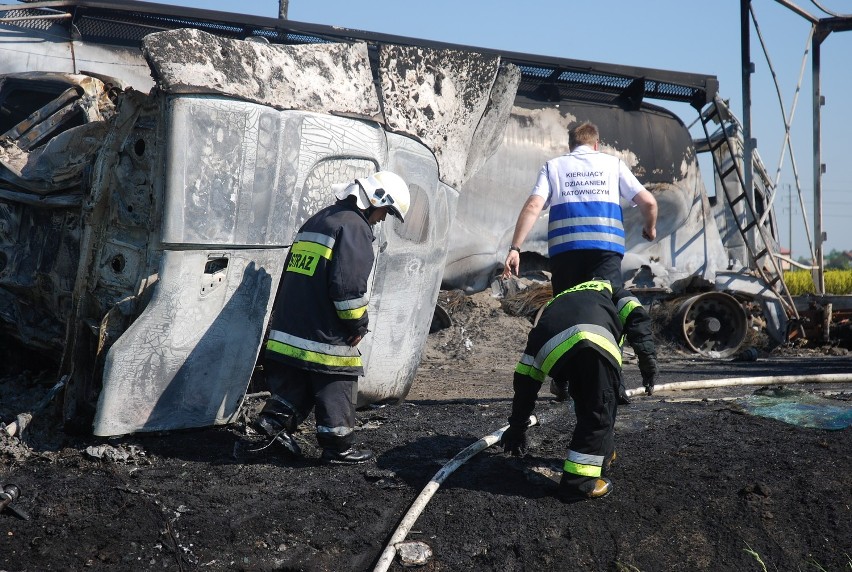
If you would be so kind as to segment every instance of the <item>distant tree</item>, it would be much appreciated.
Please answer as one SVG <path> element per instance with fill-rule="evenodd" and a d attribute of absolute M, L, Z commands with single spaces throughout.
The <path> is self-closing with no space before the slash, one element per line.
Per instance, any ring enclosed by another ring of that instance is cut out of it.
<path fill-rule="evenodd" d="M 825 267 L 828 269 L 849 269 L 852 265 L 850 265 L 850 253 L 832 249 L 825 257 Z"/>

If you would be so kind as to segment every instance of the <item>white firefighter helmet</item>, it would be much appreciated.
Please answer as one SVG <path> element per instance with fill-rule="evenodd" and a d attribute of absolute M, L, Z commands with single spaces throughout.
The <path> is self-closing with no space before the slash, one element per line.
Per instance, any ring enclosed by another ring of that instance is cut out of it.
<path fill-rule="evenodd" d="M 407 185 L 402 178 L 390 171 L 380 171 L 366 178 L 356 179 L 364 190 L 371 206 L 376 208 L 387 207 L 390 213 L 403 222 L 410 206 L 410 193 Z"/>
<path fill-rule="evenodd" d="M 385 207 L 403 223 L 410 206 L 410 193 L 407 185 L 402 178 L 390 171 L 380 171 L 368 177 L 356 179 L 353 183 L 333 185 L 336 198 L 341 200 L 349 196 L 355 196 L 357 207 L 365 211 L 371 207 L 378 208 Z"/>

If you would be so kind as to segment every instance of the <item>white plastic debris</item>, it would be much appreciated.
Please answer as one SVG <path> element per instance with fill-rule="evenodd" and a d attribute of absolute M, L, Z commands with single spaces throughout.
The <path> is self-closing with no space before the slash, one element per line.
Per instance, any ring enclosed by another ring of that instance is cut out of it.
<path fill-rule="evenodd" d="M 88 446 L 84 452 L 91 457 L 112 462 L 128 462 L 135 461 L 144 456 L 144 451 L 137 446 L 131 445 L 125 448 L 124 446 L 115 447 L 108 445 Z"/>
<path fill-rule="evenodd" d="M 396 545 L 397 552 L 399 556 L 400 562 L 403 566 L 408 567 L 420 566 L 426 564 L 432 556 L 432 550 L 426 543 L 419 541 L 406 541 Z"/>

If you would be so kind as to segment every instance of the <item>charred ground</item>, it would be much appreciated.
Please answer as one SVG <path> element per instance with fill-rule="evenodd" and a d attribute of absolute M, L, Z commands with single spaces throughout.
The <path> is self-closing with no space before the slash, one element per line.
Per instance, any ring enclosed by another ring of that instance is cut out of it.
<path fill-rule="evenodd" d="M 262 399 L 249 398 L 240 421 L 226 427 L 153 435 L 142 434 L 106 441 L 64 433 L 55 403 L 36 415 L 19 439 L 0 431 L 0 482 L 20 485 L 23 495 L 14 505 L 31 517 L 25 521 L 5 510 L 0 516 L 0 570 L 12 572 L 44 570 L 263 570 L 370 571 L 414 498 L 444 464 L 471 443 L 505 425 L 511 398 L 511 373 L 530 326 L 528 318 L 509 316 L 497 300 L 485 293 L 459 299 L 452 307 L 453 326 L 431 335 L 411 392 L 403 404 L 367 408 L 358 413 L 360 441 L 377 451 L 377 461 L 361 466 L 322 466 L 310 424 L 298 435 L 307 457 L 293 462 L 269 447 L 248 427 Z M 543 423 L 530 431 L 531 455 L 522 459 L 506 457 L 494 447 L 482 452 L 454 472 L 431 499 L 407 538 L 428 543 L 434 554 L 421 570 L 443 571 L 598 570 L 650 571 L 701 570 L 851 570 L 852 562 L 852 429 L 833 431 L 803 428 L 745 413 L 734 398 L 756 388 L 687 392 L 638 398 L 618 412 L 613 494 L 599 501 L 564 505 L 552 495 L 575 419 L 566 404 L 555 402 L 544 388 L 536 411 Z M 717 361 L 697 358 L 660 343 L 661 383 L 711 378 L 851 372 L 852 360 L 844 351 L 766 352 L 755 362 Z M 32 410 L 57 381 L 53 369 L 21 356 L 4 341 L 6 359 L 0 385 L 0 420 L 9 423 L 19 413 Z M 624 372 L 628 387 L 640 386 L 638 368 L 628 361 Z M 847 404 L 851 395 L 840 386 L 831 398 Z M 397 560 L 390 570 L 405 569 Z"/>

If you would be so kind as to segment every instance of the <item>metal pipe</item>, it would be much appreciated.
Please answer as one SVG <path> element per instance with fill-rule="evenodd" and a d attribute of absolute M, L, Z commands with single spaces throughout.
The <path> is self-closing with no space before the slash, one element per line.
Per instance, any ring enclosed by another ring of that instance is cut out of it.
<path fill-rule="evenodd" d="M 813 125 L 813 186 L 815 258 L 817 269 L 814 279 L 816 294 L 825 295 L 824 268 L 824 246 L 825 236 L 822 223 L 822 182 L 823 166 L 821 162 L 821 108 L 824 102 L 821 95 L 820 82 L 820 45 L 826 34 L 818 28 L 812 39 L 812 71 Z"/>
<path fill-rule="evenodd" d="M 787 0 L 775 0 L 780 4 L 781 4 L 809 21 L 813 24 L 816 24 L 819 20 L 814 16 L 810 14 L 801 8 L 792 3 Z"/>
<path fill-rule="evenodd" d="M 742 114 L 743 138 L 743 186 L 747 201 L 756 217 L 753 177 L 753 158 L 755 142 L 752 136 L 751 105 L 751 76 L 754 72 L 754 65 L 750 57 L 750 15 L 751 0 L 741 0 L 740 4 L 741 8 L 741 61 L 743 109 Z M 753 252 L 758 252 L 755 229 L 751 229 L 744 238 Z M 761 263 L 758 259 L 753 261 L 756 266 Z M 748 222 L 747 214 L 744 214 L 746 223 Z M 737 160 L 733 156 L 731 160 Z"/>
<path fill-rule="evenodd" d="M 48 20 L 67 19 L 72 18 L 72 14 L 56 14 L 52 15 L 29 16 L 13 17 L 8 17 L 0 18 L 0 22 L 5 23 L 11 23 L 21 21 L 40 20 Z"/>

